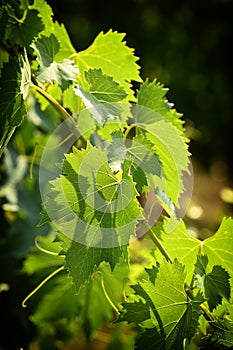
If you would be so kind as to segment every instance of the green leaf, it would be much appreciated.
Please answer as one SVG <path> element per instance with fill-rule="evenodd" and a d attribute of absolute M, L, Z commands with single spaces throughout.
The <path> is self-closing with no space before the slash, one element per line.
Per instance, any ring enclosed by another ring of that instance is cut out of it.
<path fill-rule="evenodd" d="M 33 9 L 31 10 L 25 10 L 21 18 L 17 18 L 17 14 L 15 12 L 13 8 L 8 5 L 4 8 L 6 8 L 8 17 L 7 28 L 7 32 L 5 36 L 5 40 L 9 40 L 13 46 L 16 44 L 22 47 L 28 46 L 37 35 L 42 31 L 44 27 L 41 20 L 38 15 L 38 11 Z"/>
<path fill-rule="evenodd" d="M 10 56 L 8 52 L 2 47 L 0 45 L 0 77 L 1 75 L 1 70 L 4 64 L 4 63 L 9 62 L 9 56 Z"/>
<path fill-rule="evenodd" d="M 6 34 L 8 18 L 7 8 L 2 6 L 0 9 L 0 24 L 1 22 L 0 31 L 0 42 L 2 42 L 7 39 L 7 35 Z"/>
<path fill-rule="evenodd" d="M 42 71 L 53 63 L 55 55 L 59 52 L 60 46 L 59 42 L 57 38 L 54 34 L 52 34 L 48 37 L 44 36 L 44 35 L 37 39 L 31 46 L 37 51 L 38 55 L 38 61 L 40 66 L 40 70 Z"/>
<path fill-rule="evenodd" d="M 145 280 L 138 283 L 139 287 L 135 289 L 142 300 L 147 307 L 150 314 L 151 321 L 153 325 L 149 329 L 145 328 L 145 333 L 142 333 L 137 343 L 138 349 L 181 349 L 185 338 L 190 342 L 196 332 L 198 325 L 198 320 L 201 313 L 199 305 L 204 300 L 199 293 L 194 300 L 189 300 L 184 288 L 185 278 L 185 273 L 184 268 L 176 259 L 173 264 L 163 261 L 158 271 L 154 269 L 155 277 L 155 283 Z M 142 303 L 137 301 L 136 309 L 140 305 L 143 317 L 130 314 L 131 310 L 133 310 L 132 305 L 126 310 L 126 319 L 133 320 L 133 317 L 135 316 L 141 326 L 148 323 L 142 322 L 146 315 L 145 308 Z M 125 309 L 123 309 L 120 320 L 125 320 Z"/>
<path fill-rule="evenodd" d="M 230 277 L 229 273 L 224 269 L 220 266 L 216 265 L 214 265 L 212 270 L 211 273 L 206 274 L 204 281 L 204 289 L 205 295 L 207 299 L 210 310 L 211 311 L 219 304 L 221 304 L 223 298 L 224 298 L 229 301 L 230 295 L 230 290 L 231 290 L 229 281 Z"/>
<path fill-rule="evenodd" d="M 37 10 L 39 12 L 39 16 L 44 26 L 43 34 L 49 35 L 53 29 L 53 25 L 54 25 L 52 17 L 53 16 L 53 12 L 51 8 L 45 0 L 34 0 L 33 9 Z"/>
<path fill-rule="evenodd" d="M 121 180 L 118 180 L 112 173 L 108 165 L 106 150 L 89 147 L 85 150 L 80 151 L 74 148 L 74 152 L 67 155 L 63 165 L 63 175 L 58 179 L 52 181 L 53 188 L 44 204 L 49 217 L 57 231 L 61 232 L 66 236 L 68 241 L 66 250 L 66 265 L 78 290 L 90 278 L 96 267 L 103 261 L 108 261 L 113 270 L 116 263 L 125 252 L 122 246 L 128 243 L 131 236 L 135 237 L 137 221 L 142 218 L 141 213 L 141 209 L 136 198 L 137 194 L 130 176 L 126 168 L 123 172 Z"/>
<path fill-rule="evenodd" d="M 155 111 L 159 114 L 163 116 L 170 122 L 183 134 L 184 130 L 183 129 L 183 121 L 179 118 L 183 115 L 179 113 L 173 108 L 173 104 L 169 102 L 165 97 L 169 89 L 164 87 L 164 85 L 160 83 L 155 79 L 151 84 L 147 78 L 146 81 L 142 84 L 138 93 L 138 103 L 140 106 L 144 106 L 151 109 Z"/>
<path fill-rule="evenodd" d="M 203 246 L 203 252 L 208 255 L 209 265 L 211 268 L 215 265 L 219 265 L 229 273 L 231 277 L 231 287 L 233 287 L 233 261 L 232 257 L 233 245 L 233 221 L 230 217 L 229 219 L 224 218 L 219 228 L 215 234 L 211 237 L 205 240 Z"/>
<path fill-rule="evenodd" d="M 195 275 L 197 282 L 197 287 L 203 289 L 206 298 L 209 306 L 210 311 L 217 307 L 218 304 L 221 304 L 223 298 L 229 301 L 231 291 L 229 279 L 231 278 L 228 272 L 220 266 L 214 265 L 211 272 L 207 273 L 206 271 L 208 263 L 208 259 L 207 255 L 202 255 L 198 254 L 197 261 L 195 265 Z"/>
<path fill-rule="evenodd" d="M 30 63 L 29 63 L 26 51 L 25 49 L 24 53 L 24 57 L 22 57 L 22 64 L 21 71 L 22 75 L 21 86 L 21 91 L 23 95 L 23 96 L 24 101 L 27 97 L 29 93 L 31 82 L 31 70 Z"/>
<path fill-rule="evenodd" d="M 128 95 L 129 99 L 135 100 L 130 82 L 133 80 L 140 82 L 141 80 L 139 73 L 139 67 L 136 63 L 137 59 L 133 54 L 133 50 L 126 46 L 125 42 L 122 42 L 125 34 L 110 31 L 106 33 L 101 32 L 87 49 L 76 54 L 76 61 L 81 73 L 82 74 L 92 68 L 101 68 L 103 73 L 113 77 L 114 80 L 120 83 L 120 84 Z"/>
<path fill-rule="evenodd" d="M 40 327 L 45 326 L 49 329 L 57 327 L 55 323 L 60 319 L 65 319 L 67 323 L 71 319 L 76 317 L 80 310 L 79 301 L 72 284 L 66 273 L 63 273 L 63 275 L 54 277 L 53 280 L 49 281 L 46 286 L 42 288 L 46 288 L 40 297 L 39 302 L 34 313 L 30 317 L 33 323 Z"/>
<path fill-rule="evenodd" d="M 0 90 L 1 94 L 0 109 L 0 133 L 1 137 L 0 142 L 0 157 L 12 135 L 16 127 L 19 126 L 22 121 L 26 115 L 26 109 L 23 101 L 23 97 L 21 93 L 21 78 L 20 67 L 18 61 L 14 59 L 10 59 L 9 63 L 5 63 L 2 72 L 0 79 Z"/>
<path fill-rule="evenodd" d="M 58 83 L 63 91 L 68 88 L 71 83 L 76 80 L 79 71 L 77 67 L 73 61 L 65 58 L 62 62 L 55 62 L 54 60 L 56 55 L 60 49 L 60 45 L 58 40 L 54 34 L 52 34 L 48 37 L 43 36 L 36 41 L 32 46 L 38 53 L 38 58 L 39 66 L 38 79 L 42 82 L 48 82 L 53 85 L 54 81 Z"/>
<path fill-rule="evenodd" d="M 206 270 L 208 263 L 208 259 L 207 255 L 202 255 L 198 254 L 197 258 L 197 262 L 195 264 L 195 276 L 197 285 L 197 289 L 198 288 L 204 289 L 204 279 L 206 274 Z"/>
<path fill-rule="evenodd" d="M 107 148 L 109 164 L 112 171 L 117 171 L 122 170 L 124 161 L 127 160 L 127 163 L 137 187 L 138 191 L 142 190 L 143 186 L 148 185 L 147 177 L 149 173 L 154 175 L 161 176 L 161 166 L 157 156 L 154 150 L 154 145 L 149 141 L 145 138 L 140 135 L 134 137 L 131 143 L 130 147 L 126 147 L 124 137 L 121 131 L 114 131 L 111 133 L 112 139 Z"/>
<path fill-rule="evenodd" d="M 81 244 L 77 242 L 72 242 L 71 246 L 65 254 L 66 255 L 65 262 L 65 266 L 68 270 L 76 289 L 77 294 L 80 290 L 81 286 L 85 284 L 88 281 L 95 270 L 100 264 L 100 263 L 104 261 L 108 262 L 113 270 L 120 257 L 122 254 L 120 247 L 110 248 L 99 248 L 89 247 Z"/>
<path fill-rule="evenodd" d="M 103 103 L 101 102 L 95 97 L 90 93 L 84 90 L 81 86 L 77 85 L 74 86 L 74 91 L 76 95 L 80 97 L 93 118 L 97 121 L 96 122 L 102 126 L 109 120 L 119 119 L 124 111 L 124 104 L 114 103 L 107 103 L 109 102 Z"/>
<path fill-rule="evenodd" d="M 54 34 L 59 40 L 60 50 L 56 54 L 55 61 L 59 62 L 75 53 L 75 50 L 72 44 L 69 36 L 65 28 L 64 24 L 60 24 L 57 22 L 53 22 L 53 12 L 51 8 L 47 3 L 46 1 L 42 0 L 35 0 L 33 6 L 32 4 L 32 8 L 38 10 L 39 14 L 44 26 L 44 30 L 40 33 L 43 35 L 47 37 L 48 37 L 52 34 Z"/>
<path fill-rule="evenodd" d="M 183 182 L 182 177 L 184 171 L 188 171 L 189 160 L 188 157 L 189 155 L 185 141 L 180 134 L 180 129 L 177 128 L 176 123 L 172 124 L 166 117 L 166 113 L 162 114 L 158 113 L 156 109 L 158 104 L 163 102 L 160 95 L 156 96 L 156 90 L 154 85 L 146 83 L 142 84 L 138 93 L 138 107 L 136 113 L 136 123 L 144 132 L 149 140 L 155 145 L 155 150 L 158 155 L 164 173 L 164 177 L 166 180 L 164 186 L 161 190 L 165 191 L 168 197 L 176 204 L 180 195 L 183 191 Z"/>
<path fill-rule="evenodd" d="M 113 80 L 113 78 L 104 74 L 103 73 L 101 69 L 91 69 L 85 72 L 85 78 L 89 85 L 90 90 L 89 91 L 95 98 L 101 102 L 116 102 L 124 99 L 127 95 L 122 87 L 118 83 Z"/>
<path fill-rule="evenodd" d="M 68 88 L 73 81 L 76 81 L 77 75 L 79 72 L 73 60 L 65 59 L 60 63 L 54 62 L 50 64 L 51 65 L 44 70 L 38 75 L 38 79 L 42 82 L 47 82 L 51 84 L 55 82 L 57 82 L 63 91 Z"/>
<path fill-rule="evenodd" d="M 166 218 L 164 223 L 157 222 L 155 227 L 152 228 L 152 230 L 159 239 L 160 239 L 163 246 L 169 254 L 173 260 L 176 258 L 180 261 L 186 266 L 187 276 L 187 281 L 191 282 L 194 270 L 194 265 L 200 248 L 201 242 L 198 240 L 190 236 L 183 221 L 182 220 L 179 224 L 172 232 L 166 233 L 166 228 L 169 222 Z M 155 256 L 158 261 L 162 260 L 161 259 L 161 254 L 156 250 Z"/>
<path fill-rule="evenodd" d="M 64 175 L 59 179 L 53 181 L 53 191 L 49 194 L 50 198 L 44 203 L 45 208 L 54 224 L 61 231 L 69 237 L 76 240 L 81 243 L 93 246 L 109 247 L 128 244 L 130 237 L 135 235 L 136 223 L 142 218 L 141 209 L 137 200 L 137 192 L 131 177 L 128 173 L 128 169 L 125 169 L 120 180 L 116 178 L 109 168 L 106 150 L 103 150 L 89 146 L 86 150 L 80 151 L 74 148 L 74 153 L 68 154 L 63 165 L 63 171 Z"/>
<path fill-rule="evenodd" d="M 233 339 L 233 319 L 229 320 L 228 318 L 224 318 L 223 320 L 219 319 L 215 321 L 208 323 L 212 326 L 212 331 L 209 336 L 208 336 L 204 339 L 207 339 L 208 343 L 211 347 L 217 346 L 216 350 L 217 349 L 223 349 L 227 348 L 232 349 Z"/>

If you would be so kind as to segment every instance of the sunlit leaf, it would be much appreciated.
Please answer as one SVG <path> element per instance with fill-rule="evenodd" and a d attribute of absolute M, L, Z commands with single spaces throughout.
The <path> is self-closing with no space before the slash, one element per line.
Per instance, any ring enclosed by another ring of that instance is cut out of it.
<path fill-rule="evenodd" d="M 121 84 L 129 96 L 129 98 L 134 100 L 133 93 L 130 82 L 133 81 L 141 81 L 139 74 L 139 67 L 136 63 L 137 59 L 133 54 L 133 50 L 126 46 L 126 43 L 122 41 L 125 35 L 125 34 L 110 31 L 106 33 L 101 32 L 90 46 L 85 50 L 76 54 L 76 61 L 81 73 L 92 68 L 101 68 L 103 73 L 113 77 L 113 79 Z"/>
<path fill-rule="evenodd" d="M 141 297 L 141 301 L 129 302 L 129 307 L 126 302 L 120 317 L 121 321 L 127 320 L 141 325 L 145 324 L 145 330 L 139 337 L 137 344 L 137 349 L 175 349 L 173 348 L 181 349 L 185 338 L 190 342 L 196 331 L 198 324 L 198 320 L 201 313 L 199 304 L 203 302 L 203 298 L 199 295 L 193 300 L 189 300 L 184 288 L 185 276 L 184 268 L 177 260 L 173 264 L 163 261 L 158 271 L 154 270 L 155 276 L 153 284 L 150 277 L 150 281 L 144 280 L 140 282 L 134 288 L 137 296 Z M 146 326 L 145 318 L 150 314 L 151 325 L 149 330 Z M 133 305 L 136 304 L 134 309 L 142 312 L 135 315 Z M 146 305 L 148 310 L 146 314 Z"/>

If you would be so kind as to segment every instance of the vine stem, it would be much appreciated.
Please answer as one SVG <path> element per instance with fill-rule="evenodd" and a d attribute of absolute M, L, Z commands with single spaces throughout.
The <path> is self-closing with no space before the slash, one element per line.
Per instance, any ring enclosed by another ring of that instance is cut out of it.
<path fill-rule="evenodd" d="M 59 267 L 57 270 L 54 271 L 45 278 L 31 293 L 24 299 L 22 303 L 22 307 L 27 307 L 27 304 L 26 304 L 29 299 L 41 288 L 44 284 L 54 276 L 61 271 L 65 270 L 64 269 L 64 266 Z"/>
<path fill-rule="evenodd" d="M 68 119 L 73 120 L 73 122 L 75 126 L 75 132 L 82 141 L 85 148 L 87 144 L 87 139 L 84 137 L 82 133 L 79 129 L 77 125 L 75 125 L 74 121 L 72 116 L 61 104 L 56 101 L 56 99 L 48 93 L 44 89 L 39 86 L 32 83 L 31 86 L 31 88 L 35 89 L 36 91 L 44 97 L 45 97 L 47 101 L 49 101 L 56 110 L 66 119 Z"/>
<path fill-rule="evenodd" d="M 209 321 L 214 321 L 215 319 L 211 314 L 207 308 L 202 304 L 201 303 L 200 307 L 203 312 L 203 314 L 206 320 Z"/>
<path fill-rule="evenodd" d="M 153 242 L 154 242 L 156 246 L 164 257 L 165 257 L 168 262 L 173 263 L 173 260 L 172 259 L 166 250 L 158 239 L 154 233 L 150 228 L 148 231 L 148 234 Z"/>
<path fill-rule="evenodd" d="M 63 106 L 62 106 L 49 94 L 43 89 L 39 86 L 34 84 L 31 84 L 31 88 L 33 88 L 39 93 L 47 99 L 55 108 L 58 112 L 66 118 L 72 118 L 72 117 Z"/>

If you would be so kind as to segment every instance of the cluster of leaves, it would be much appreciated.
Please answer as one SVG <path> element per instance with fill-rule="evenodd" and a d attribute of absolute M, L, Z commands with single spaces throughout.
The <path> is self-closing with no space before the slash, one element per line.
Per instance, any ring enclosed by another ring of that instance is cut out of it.
<path fill-rule="evenodd" d="M 7 216 L 14 220 L 15 237 L 19 237 L 19 221 L 26 231 L 32 230 L 31 240 L 27 247 L 22 248 L 20 258 L 28 252 L 35 236 L 41 233 L 39 249 L 24 260 L 23 271 L 36 277 L 37 281 L 44 277 L 48 282 L 38 293 L 31 319 L 38 326 L 39 342 L 43 348 L 56 348 L 56 342 L 70 340 L 79 332 L 80 345 L 83 341 L 82 336 L 90 340 L 106 321 L 111 328 L 111 337 L 106 348 L 139 349 L 192 349 L 192 344 L 201 340 L 208 344 L 229 348 L 233 345 L 232 328 L 233 314 L 230 302 L 232 286 L 233 267 L 231 257 L 233 246 L 233 221 L 224 219 L 217 233 L 213 237 L 202 242 L 190 236 L 183 222 L 176 217 L 176 210 L 183 187 L 182 175 L 189 167 L 188 148 L 181 116 L 166 99 L 166 90 L 157 80 L 141 82 L 136 56 L 123 40 L 125 35 L 111 31 L 99 34 L 90 47 L 78 53 L 71 42 L 64 26 L 53 21 L 51 9 L 44 0 L 35 0 L 33 4 L 24 0 L 7 2 L 2 0 L 0 12 L 0 65 L 1 69 L 0 82 L 1 99 L 0 103 L 1 133 L 0 146 L 2 155 L 11 138 L 10 148 L 5 152 L 4 165 L 8 177 L 0 192 L 5 201 L 3 208 Z M 43 203 L 42 228 L 36 230 L 30 207 L 25 208 L 17 195 L 19 185 L 25 196 L 34 200 L 39 194 L 39 164 L 43 155 L 43 163 L 56 161 L 56 150 L 64 143 L 63 135 L 56 134 L 55 138 L 49 137 L 62 120 L 68 120 L 67 125 L 71 136 L 77 135 L 73 148 L 67 151 L 61 165 L 61 175 L 51 180 Z M 144 203 L 148 200 L 151 192 L 170 217 L 154 225 L 152 212 L 156 202 L 151 203 L 148 211 Z M 131 238 L 136 239 L 142 231 L 144 239 L 141 244 L 150 244 L 147 254 L 143 248 L 133 262 L 135 251 L 129 244 Z M 43 154 L 39 146 L 37 155 L 33 154 L 34 143 L 45 145 L 48 139 L 53 143 L 47 145 Z M 34 179 L 21 179 L 31 171 L 27 165 L 35 162 Z M 133 88 L 133 82 L 140 84 L 136 94 Z M 17 160 L 14 173 L 14 156 Z"/>

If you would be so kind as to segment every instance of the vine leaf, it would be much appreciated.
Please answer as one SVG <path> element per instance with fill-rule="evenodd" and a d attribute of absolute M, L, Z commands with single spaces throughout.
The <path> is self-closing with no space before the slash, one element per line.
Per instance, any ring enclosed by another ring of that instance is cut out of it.
<path fill-rule="evenodd" d="M 132 288 L 136 291 L 136 298 L 140 297 L 141 301 L 130 302 L 130 307 L 126 302 L 120 316 L 120 321 L 130 320 L 142 325 L 144 324 L 145 332 L 141 334 L 137 343 L 138 349 L 151 349 L 155 348 L 160 350 L 165 349 L 167 350 L 176 348 L 181 350 L 185 337 L 189 343 L 195 334 L 198 326 L 198 320 L 201 313 L 199 304 L 203 302 L 203 298 L 199 292 L 194 300 L 189 300 L 184 288 L 185 274 L 184 267 L 176 259 L 172 265 L 164 260 L 158 270 L 153 268 L 155 275 L 154 277 L 155 283 L 152 283 L 151 274 L 150 270 L 150 280 L 144 280 Z M 134 307 L 142 312 L 141 317 L 131 313 Z M 150 327 L 145 327 L 148 322 L 146 323 L 145 317 L 148 317 L 148 313 L 150 316 Z M 146 314 L 146 305 L 148 311 Z"/>
<path fill-rule="evenodd" d="M 20 66 L 18 61 L 14 59 L 10 59 L 9 63 L 5 63 L 2 72 L 0 79 L 0 89 L 1 93 L 0 110 L 0 117 L 1 121 L 0 126 L 0 133 L 1 137 L 0 142 L 0 157 L 12 135 L 16 127 L 19 126 L 22 121 L 26 115 L 26 109 L 21 92 L 21 73 Z"/>
<path fill-rule="evenodd" d="M 44 27 L 42 22 L 38 15 L 40 13 L 34 9 L 25 9 L 21 12 L 19 8 L 16 9 L 8 4 L 0 9 L 0 18 L 4 17 L 3 27 L 1 30 L 1 36 L 5 41 L 9 40 L 12 45 L 18 45 L 22 47 L 28 46 L 37 35 L 42 31 Z M 16 17 L 21 14 L 20 18 Z"/>
<path fill-rule="evenodd" d="M 169 89 L 164 87 L 164 85 L 159 82 L 155 79 L 151 84 L 147 78 L 143 84 L 142 84 L 140 89 L 138 93 L 138 102 L 140 106 L 144 106 L 151 109 L 155 111 L 159 114 L 163 116 L 170 122 L 183 134 L 183 122 L 181 118 L 182 114 L 178 113 L 173 107 L 173 103 L 167 102 L 166 95 Z"/>
<path fill-rule="evenodd" d="M 128 244 L 131 236 L 135 236 L 138 220 L 142 219 L 141 209 L 136 198 L 138 194 L 134 186 L 132 179 L 128 173 L 128 169 L 123 170 L 122 179 L 118 180 L 113 174 L 110 169 L 108 163 L 106 150 L 94 148 L 89 145 L 86 150 L 78 150 L 74 148 L 74 152 L 67 155 L 63 165 L 63 175 L 52 182 L 52 188 L 44 205 L 48 215 L 43 217 L 43 224 L 49 216 L 56 230 L 63 233 L 71 243 L 67 245 L 66 261 L 66 265 L 78 290 L 89 279 L 95 268 L 103 261 L 107 261 L 113 269 L 122 254 L 126 255 L 123 246 Z"/>
<path fill-rule="evenodd" d="M 21 84 L 21 91 L 23 95 L 23 99 L 25 100 L 27 98 L 29 91 L 31 83 L 31 70 L 30 63 L 29 63 L 26 51 L 25 49 L 24 54 L 24 58 L 22 55 L 22 64 L 21 71 L 22 75 Z"/>
<path fill-rule="evenodd" d="M 207 300 L 211 312 L 219 304 L 221 304 L 224 297 L 228 301 L 231 293 L 230 282 L 229 284 L 230 275 L 225 269 L 218 265 L 214 265 L 211 272 L 207 274 L 206 270 L 208 263 L 208 259 L 207 255 L 202 255 L 198 254 L 197 261 L 195 265 L 195 275 L 197 282 L 197 287 L 204 290 L 204 294 Z"/>
<path fill-rule="evenodd" d="M 79 85 L 75 85 L 74 87 L 74 91 L 76 95 L 80 97 L 93 118 L 94 118 L 96 122 L 102 126 L 106 125 L 105 124 L 108 120 L 112 120 L 119 119 L 119 118 L 124 111 L 124 105 L 116 103 L 102 103 L 94 96 L 90 93 L 85 90 L 80 86 Z"/>
<path fill-rule="evenodd" d="M 67 89 L 72 82 L 76 80 L 79 71 L 73 60 L 64 58 L 62 62 L 58 62 L 54 61 L 56 55 L 60 49 L 60 45 L 58 40 L 54 34 L 52 34 L 48 37 L 42 36 L 41 38 L 37 39 L 35 43 L 31 44 L 38 54 L 39 70 L 37 78 L 42 82 L 48 82 L 53 85 L 54 81 L 58 83 L 63 91 Z"/>
<path fill-rule="evenodd" d="M 63 59 L 68 57 L 75 53 L 75 50 L 72 44 L 69 36 L 64 25 L 65 24 L 59 24 L 56 20 L 54 23 L 53 18 L 53 13 L 51 8 L 45 0 L 35 0 L 32 8 L 39 11 L 39 17 L 40 17 L 42 21 L 44 26 L 44 30 L 40 33 L 46 37 L 50 37 L 51 33 L 55 35 L 59 40 L 60 49 L 58 53 L 56 55 L 55 60 L 60 63 Z"/>
<path fill-rule="evenodd" d="M 133 92 L 131 89 L 131 80 L 141 82 L 141 79 L 139 75 L 139 67 L 136 63 L 138 58 L 134 56 L 133 52 L 134 50 L 126 46 L 126 43 L 122 41 L 125 35 L 125 34 L 114 32 L 111 30 L 106 33 L 101 32 L 95 39 L 94 41 L 87 49 L 76 54 L 76 61 L 81 73 L 90 69 L 91 68 L 102 68 L 103 73 L 113 77 L 114 80 L 120 83 L 120 84 L 128 95 L 129 99 L 135 100 Z"/>
<path fill-rule="evenodd" d="M 229 300 L 230 296 L 230 284 L 229 282 L 230 276 L 228 272 L 220 266 L 216 265 L 214 265 L 212 271 L 205 276 L 204 283 L 204 289 L 208 304 L 211 311 L 219 304 L 221 304 L 222 300 L 222 298 Z"/>
<path fill-rule="evenodd" d="M 224 218 L 219 228 L 215 234 L 211 237 L 205 240 L 203 244 L 203 252 L 208 255 L 209 266 L 212 267 L 215 265 L 219 265 L 229 273 L 231 277 L 231 288 L 233 288 L 233 261 L 232 257 L 233 245 L 233 221 L 230 217 L 229 219 Z"/>
<path fill-rule="evenodd" d="M 122 170 L 123 164 L 127 159 L 129 168 L 132 174 L 134 180 L 136 184 L 138 191 L 142 190 L 143 186 L 147 186 L 148 184 L 147 178 L 149 174 L 158 175 L 156 176 L 160 177 L 162 172 L 160 163 L 157 155 L 153 148 L 154 146 L 151 142 L 141 135 L 134 137 L 131 143 L 130 147 L 126 147 L 125 142 L 123 135 L 121 131 L 115 131 L 111 133 L 112 139 L 107 148 L 108 152 L 108 157 L 110 168 L 114 171 L 118 171 Z"/>
<path fill-rule="evenodd" d="M 138 93 L 138 107 L 136 115 L 136 122 L 146 134 L 148 139 L 155 145 L 155 150 L 162 165 L 166 182 L 165 188 L 160 189 L 164 190 L 169 198 L 176 204 L 180 195 L 184 189 L 183 187 L 182 176 L 184 171 L 188 171 L 189 160 L 188 158 L 189 154 L 187 148 L 184 138 L 180 137 L 180 132 L 175 119 L 171 121 L 166 117 L 166 113 L 160 114 L 157 110 L 159 104 L 163 105 L 164 101 L 158 97 L 155 98 L 154 84 L 150 84 L 146 82 L 142 84 Z M 162 108 L 158 111 L 163 112 L 165 108 Z M 175 112 L 173 112 L 173 116 L 175 116 Z"/>
<path fill-rule="evenodd" d="M 101 69 L 91 69 L 85 72 L 85 78 L 89 85 L 90 91 L 89 91 L 95 98 L 101 102 L 116 102 L 124 99 L 127 95 L 123 88 L 118 83 L 113 80 L 113 78 L 104 74 L 103 73 Z"/>
<path fill-rule="evenodd" d="M 55 55 L 59 52 L 60 46 L 59 42 L 55 35 L 53 34 L 52 34 L 48 37 L 44 36 L 44 35 L 37 39 L 31 46 L 37 51 L 38 55 L 38 60 L 40 67 L 41 71 L 45 70 L 48 67 L 53 63 Z"/>
<path fill-rule="evenodd" d="M 220 346 L 225 348 L 226 347 L 230 349 L 232 348 L 233 340 L 233 319 L 225 316 L 223 320 L 219 319 L 218 319 L 212 322 L 209 322 L 212 328 L 212 331 L 210 335 L 206 337 L 208 344 L 215 346 Z"/>
<path fill-rule="evenodd" d="M 95 269 L 97 267 L 104 261 L 109 263 L 113 271 L 116 264 L 119 260 L 122 254 L 121 247 L 109 248 L 101 248 L 89 247 L 81 244 L 77 242 L 72 242 L 70 247 L 65 254 L 66 256 L 65 261 L 65 265 L 74 284 L 76 289 L 77 294 L 80 290 L 81 286 L 85 284 L 89 280 Z"/>
<path fill-rule="evenodd" d="M 52 29 L 53 29 L 53 21 L 52 16 L 53 18 L 53 12 L 51 8 L 45 0 L 35 0 L 33 5 L 33 9 L 39 11 L 39 16 L 44 26 L 43 34 L 50 34 Z"/>
<path fill-rule="evenodd" d="M 166 233 L 166 228 L 170 220 L 165 219 L 163 223 L 157 222 L 156 225 L 151 229 L 155 234 L 162 242 L 163 247 L 168 251 L 172 259 L 176 258 L 184 264 L 185 264 L 187 272 L 187 277 L 188 283 L 191 282 L 194 270 L 194 266 L 200 247 L 201 242 L 198 240 L 190 236 L 183 221 L 180 221 L 179 225 L 170 233 Z M 156 258 L 159 262 L 161 259 L 160 254 L 156 252 Z"/>

